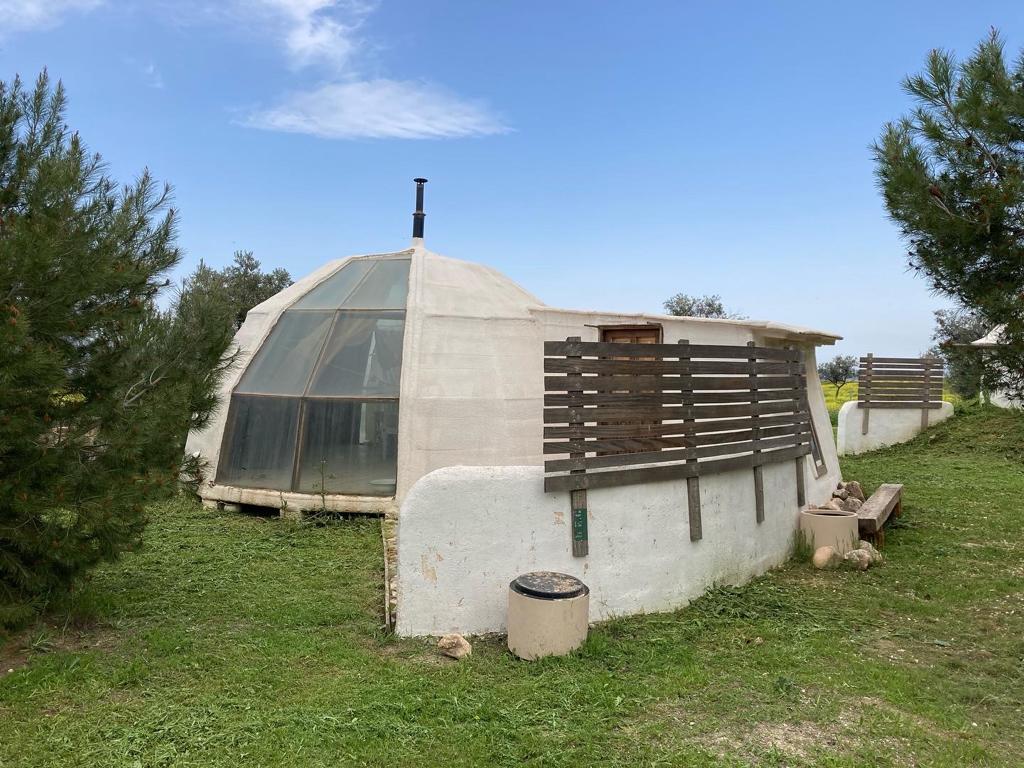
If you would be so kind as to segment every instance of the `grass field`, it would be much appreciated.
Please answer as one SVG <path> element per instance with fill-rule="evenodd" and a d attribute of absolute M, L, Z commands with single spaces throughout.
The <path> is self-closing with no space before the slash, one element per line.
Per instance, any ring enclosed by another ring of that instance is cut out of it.
<path fill-rule="evenodd" d="M 0 644 L 0 766 L 339 766 L 343 765 L 720 766 L 1020 766 L 1024 721 L 1024 578 L 1024 415 L 971 407 L 911 443 L 844 462 L 844 473 L 872 487 L 885 480 L 906 483 L 905 516 L 887 538 L 887 564 L 867 572 L 818 572 L 794 562 L 742 588 L 722 587 L 678 612 L 612 621 L 594 629 L 586 646 L 572 657 L 525 664 L 510 657 L 499 640 L 477 640 L 472 658 L 456 663 L 439 657 L 428 641 L 401 641 L 382 633 L 380 529 L 375 521 L 345 521 L 319 526 L 206 511 L 185 499 L 153 508 L 146 548 L 98 571 L 68 609 Z"/>

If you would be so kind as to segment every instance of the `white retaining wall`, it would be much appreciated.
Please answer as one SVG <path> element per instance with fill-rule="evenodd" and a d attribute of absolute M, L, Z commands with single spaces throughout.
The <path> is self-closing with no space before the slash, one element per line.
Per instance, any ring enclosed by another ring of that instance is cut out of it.
<path fill-rule="evenodd" d="M 1014 399 L 1004 390 L 995 390 L 989 394 L 989 401 L 991 405 L 1006 409 L 1019 409 L 1024 408 L 1024 402 Z"/>
<path fill-rule="evenodd" d="M 569 492 L 544 493 L 542 466 L 481 467 L 458 466 L 439 469 L 421 478 L 411 489 L 400 510 L 398 529 L 398 576 L 397 634 L 408 636 L 502 632 L 506 629 L 507 586 L 516 575 L 533 570 L 555 570 L 575 575 L 591 587 L 591 622 L 622 615 L 670 610 L 684 605 L 716 584 L 740 584 L 784 561 L 791 550 L 798 521 L 795 462 L 788 461 L 764 467 L 765 521 L 756 524 L 752 470 L 738 470 L 701 478 L 703 538 L 697 542 L 689 541 L 686 480 L 588 490 L 589 556 L 581 558 L 571 556 Z M 825 502 L 839 478 L 838 466 L 818 479 L 808 457 L 804 463 L 808 502 Z"/>
<path fill-rule="evenodd" d="M 862 427 L 864 410 L 859 408 L 857 401 L 850 401 L 842 405 L 838 415 L 837 449 L 839 456 L 857 454 L 908 441 L 922 431 L 921 418 L 921 409 L 870 409 L 869 428 L 867 434 L 862 434 Z M 928 414 L 928 425 L 932 426 L 952 416 L 954 410 L 951 403 L 943 402 L 939 409 L 929 409 Z"/>

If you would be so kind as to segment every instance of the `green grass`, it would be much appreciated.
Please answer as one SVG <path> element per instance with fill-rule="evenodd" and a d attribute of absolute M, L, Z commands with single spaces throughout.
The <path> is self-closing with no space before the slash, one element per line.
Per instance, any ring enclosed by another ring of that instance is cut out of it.
<path fill-rule="evenodd" d="M 458 664 L 439 657 L 429 641 L 396 640 L 382 632 L 380 531 L 376 521 L 344 521 L 318 526 L 205 511 L 183 500 L 153 508 L 146 548 L 98 571 L 66 610 L 0 644 L 0 766 L 304 766 L 379 765 L 911 766 L 1020 765 L 1024 680 L 1024 415 L 971 407 L 907 445 L 845 461 L 844 473 L 872 487 L 885 480 L 906 483 L 905 515 L 888 536 L 885 565 L 867 572 L 817 572 L 795 561 L 741 588 L 722 587 L 676 613 L 617 620 L 595 628 L 585 648 L 571 657 L 526 664 L 511 658 L 498 640 L 476 640 L 472 657 Z"/>

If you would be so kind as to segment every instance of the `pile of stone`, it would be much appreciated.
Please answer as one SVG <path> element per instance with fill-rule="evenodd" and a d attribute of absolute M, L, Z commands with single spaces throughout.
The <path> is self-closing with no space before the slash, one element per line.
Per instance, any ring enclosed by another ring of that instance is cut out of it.
<path fill-rule="evenodd" d="M 812 508 L 838 510 L 856 512 L 861 508 L 866 498 L 861 484 L 857 481 L 852 480 L 845 483 L 840 482 L 827 503 L 820 505 L 813 505 Z"/>
<path fill-rule="evenodd" d="M 870 567 L 882 563 L 885 557 L 868 541 L 860 540 L 857 547 L 843 554 L 830 546 L 819 547 L 814 553 L 812 561 L 815 567 L 821 569 L 839 568 L 842 564 L 859 570 L 866 570 Z M 827 503 L 820 505 L 813 505 L 811 508 L 855 512 L 859 511 L 866 498 L 861 484 L 856 480 L 840 482 Z"/>
<path fill-rule="evenodd" d="M 863 571 L 872 566 L 880 564 L 884 561 L 884 556 L 869 542 L 865 540 L 860 540 L 857 548 L 841 554 L 831 546 L 824 546 L 815 550 L 812 560 L 813 565 L 819 569 L 834 569 L 844 566 Z"/>

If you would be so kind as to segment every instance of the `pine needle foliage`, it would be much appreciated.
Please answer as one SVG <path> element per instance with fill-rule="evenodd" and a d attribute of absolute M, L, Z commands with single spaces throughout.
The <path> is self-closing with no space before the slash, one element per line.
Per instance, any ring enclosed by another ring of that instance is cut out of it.
<path fill-rule="evenodd" d="M 103 163 L 64 122 L 65 91 L 43 73 L 29 89 L 19 79 L 0 84 L 0 626 L 26 621 L 55 594 L 68 591 L 90 567 L 139 546 L 145 523 L 144 504 L 175 489 L 180 472 L 194 477 L 199 468 L 182 462 L 184 439 L 189 428 L 203 424 L 215 407 L 217 383 L 232 359 L 227 353 L 233 329 L 223 304 L 199 293 L 162 311 L 156 301 L 180 255 L 175 243 L 176 213 L 170 206 L 170 191 L 144 172 L 131 184 L 120 188 L 107 174 Z"/>
<path fill-rule="evenodd" d="M 934 290 L 955 300 L 957 304 L 980 313 L 990 327 L 1005 324 L 1004 344 L 992 352 L 993 367 L 986 373 L 1011 391 L 1024 395 L 1024 55 L 1008 63 L 1001 37 L 994 29 L 968 59 L 959 62 L 951 52 L 933 49 L 922 72 L 904 79 L 904 89 L 916 103 L 912 111 L 897 122 L 887 124 L 873 148 L 878 183 L 891 218 L 898 224 L 907 241 L 910 267 L 927 278 Z"/>

